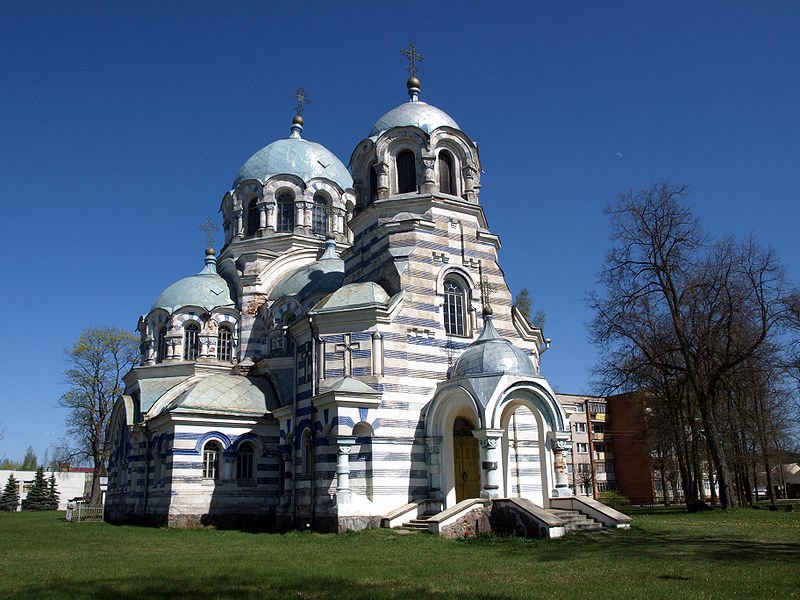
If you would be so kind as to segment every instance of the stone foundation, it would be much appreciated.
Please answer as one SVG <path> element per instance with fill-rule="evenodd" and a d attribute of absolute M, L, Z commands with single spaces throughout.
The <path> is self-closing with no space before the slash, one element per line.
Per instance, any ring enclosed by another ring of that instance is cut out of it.
<path fill-rule="evenodd" d="M 520 510 L 515 510 L 512 506 L 507 506 L 497 503 L 493 503 L 490 517 L 491 529 L 493 533 L 501 537 L 506 537 L 513 536 L 527 538 L 545 538 L 549 537 L 547 528 Z"/>
<path fill-rule="evenodd" d="M 483 532 L 492 532 L 492 527 L 490 521 L 490 509 L 483 506 L 479 506 L 460 517 L 454 522 L 444 526 L 440 527 L 439 533 L 441 537 L 448 538 L 456 538 L 468 536 Z"/>

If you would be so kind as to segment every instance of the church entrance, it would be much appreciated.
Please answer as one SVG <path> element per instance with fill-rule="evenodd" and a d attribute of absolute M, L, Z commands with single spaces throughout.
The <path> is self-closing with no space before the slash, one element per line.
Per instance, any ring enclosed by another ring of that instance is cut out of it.
<path fill-rule="evenodd" d="M 471 498 L 480 497 L 481 486 L 479 465 L 480 461 L 479 443 L 472 433 L 474 426 L 467 420 L 460 417 L 455 420 L 453 431 L 454 467 L 456 502 Z"/>

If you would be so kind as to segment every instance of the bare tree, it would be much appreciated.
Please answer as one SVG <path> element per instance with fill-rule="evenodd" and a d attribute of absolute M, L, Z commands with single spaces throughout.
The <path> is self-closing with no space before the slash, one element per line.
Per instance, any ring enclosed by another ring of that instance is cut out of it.
<path fill-rule="evenodd" d="M 690 453 L 679 452 L 687 463 L 680 466 L 688 503 L 694 489 L 702 501 L 703 485 L 700 445 L 704 444 L 715 470 L 722 508 L 734 507 L 733 482 L 724 441 L 727 426 L 720 422 L 726 382 L 773 337 L 786 312 L 786 300 L 790 292 L 781 267 L 773 251 L 759 246 L 752 239 L 739 243 L 729 237 L 711 245 L 691 210 L 682 203 L 687 193 L 687 186 L 662 183 L 621 195 L 617 203 L 609 208 L 612 244 L 599 278 L 604 293 L 593 293 L 589 301 L 596 314 L 591 328 L 594 340 L 604 349 L 601 377 L 605 386 L 648 383 L 655 397 L 687 408 L 673 423 L 691 432 L 689 439 L 680 440 L 681 433 L 676 434 L 676 447 L 690 443 Z M 692 413 L 695 406 L 701 428 Z"/>
<path fill-rule="evenodd" d="M 124 390 L 123 376 L 133 365 L 138 353 L 138 340 L 131 333 L 111 327 L 84 328 L 78 340 L 67 353 L 68 368 L 64 372 L 69 389 L 59 400 L 59 405 L 68 409 L 66 428 L 72 442 L 72 449 L 75 456 L 93 463 L 93 479 L 89 502 L 98 505 L 101 501 L 100 479 L 105 473 L 105 467 L 109 452 L 106 436 L 108 422 L 115 400 Z"/>

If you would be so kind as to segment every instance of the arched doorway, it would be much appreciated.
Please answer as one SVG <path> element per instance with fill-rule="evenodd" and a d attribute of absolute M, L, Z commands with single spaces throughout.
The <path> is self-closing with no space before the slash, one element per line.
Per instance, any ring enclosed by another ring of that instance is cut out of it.
<path fill-rule="evenodd" d="M 457 417 L 453 426 L 453 450 L 455 485 L 456 502 L 471 498 L 480 497 L 481 484 L 480 475 L 480 456 L 478 439 L 473 436 L 472 432 L 475 426 L 463 417 Z"/>
<path fill-rule="evenodd" d="M 507 423 L 505 427 L 505 437 L 507 441 L 505 462 L 507 467 L 506 484 L 506 497 L 524 497 L 530 499 L 542 507 L 544 500 L 544 492 L 542 474 L 542 445 L 540 441 L 539 425 L 534 414 L 527 406 L 520 405 L 511 409 L 507 417 Z"/>

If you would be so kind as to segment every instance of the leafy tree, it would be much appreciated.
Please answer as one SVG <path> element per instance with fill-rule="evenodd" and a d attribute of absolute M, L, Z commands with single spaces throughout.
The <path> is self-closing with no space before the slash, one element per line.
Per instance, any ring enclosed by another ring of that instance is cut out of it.
<path fill-rule="evenodd" d="M 68 409 L 67 432 L 72 440 L 74 454 L 78 459 L 92 461 L 93 475 L 89 503 L 96 505 L 103 501 L 100 485 L 101 476 L 105 475 L 106 464 L 110 450 L 106 433 L 114 402 L 124 391 L 123 377 L 133 365 L 138 355 L 138 339 L 130 333 L 113 327 L 95 327 L 84 329 L 78 340 L 67 353 L 68 367 L 64 373 L 69 389 L 59 400 L 59 405 Z"/>
<path fill-rule="evenodd" d="M 48 481 L 48 497 L 50 504 L 52 510 L 57 510 L 60 496 L 56 486 L 56 482 L 54 473 L 52 473 Z"/>
<path fill-rule="evenodd" d="M 518 293 L 514 301 L 514 305 L 523 316 L 529 319 L 532 304 L 529 292 L 526 288 L 522 288 Z"/>
<path fill-rule="evenodd" d="M 18 482 L 14 477 L 12 473 L 8 479 L 5 487 L 0 498 L 0 511 L 12 512 L 17 511 L 19 504 L 19 499 Z"/>
<path fill-rule="evenodd" d="M 0 461 L 0 470 L 20 470 L 21 463 L 13 460 L 6 457 L 3 457 Z"/>
<path fill-rule="evenodd" d="M 48 485 L 44 477 L 44 472 L 42 466 L 36 470 L 36 474 L 31 488 L 26 497 L 22 502 L 22 510 L 39 511 L 52 510 L 52 506 L 48 489 Z"/>
<path fill-rule="evenodd" d="M 32 447 L 29 446 L 23 459 L 20 469 L 25 470 L 32 471 L 37 469 L 37 457 Z"/>
<path fill-rule="evenodd" d="M 525 288 L 524 288 L 519 291 L 514 300 L 514 305 L 521 314 L 535 326 L 543 330 L 546 320 L 546 314 L 542 311 L 537 311 L 531 319 L 532 302 L 529 291 Z"/>

